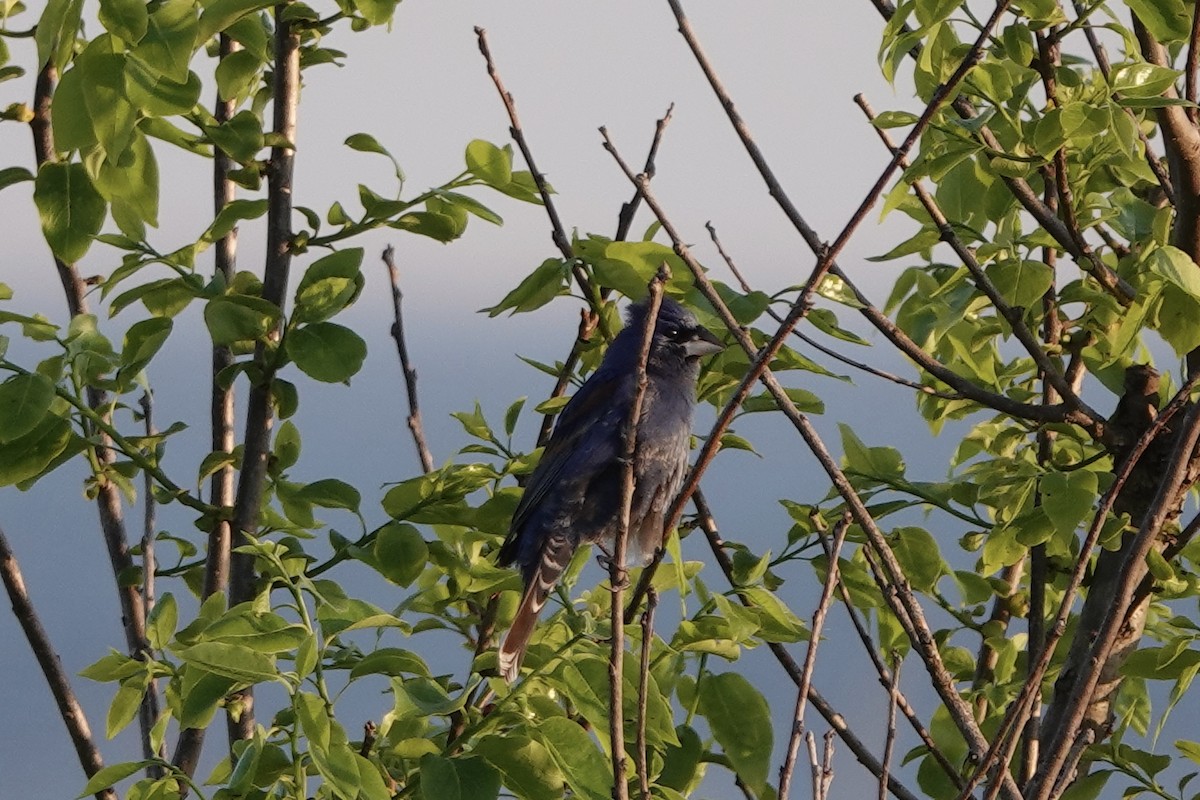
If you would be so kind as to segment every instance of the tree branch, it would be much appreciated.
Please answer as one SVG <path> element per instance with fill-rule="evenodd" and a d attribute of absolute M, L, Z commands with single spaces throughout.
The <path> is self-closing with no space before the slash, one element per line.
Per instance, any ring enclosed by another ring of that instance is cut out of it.
<path fill-rule="evenodd" d="M 635 373 L 636 387 L 622 430 L 622 451 L 619 462 L 622 466 L 622 480 L 617 528 L 614 539 L 612 556 L 608 566 L 612 594 L 610 610 L 611 644 L 609 668 L 610 701 L 609 724 L 612 758 L 613 783 L 612 800 L 628 800 L 628 786 L 625 776 L 625 751 L 623 706 L 624 612 L 623 593 L 627 583 L 626 556 L 634 491 L 638 425 L 648 383 L 647 364 L 665 284 L 670 277 L 670 270 L 664 262 L 648 286 L 648 296 Z"/>
<path fill-rule="evenodd" d="M 402 292 L 400 286 L 400 274 L 394 260 L 394 248 L 389 244 L 384 250 L 382 256 L 390 277 L 394 314 L 394 319 L 391 329 L 391 335 L 395 341 L 404 376 L 410 413 L 406 421 L 416 447 L 423 471 L 427 474 L 433 471 L 434 462 L 424 434 L 416 388 L 417 372 L 410 362 L 405 340 L 402 311 Z"/>
<path fill-rule="evenodd" d="M 60 716 L 67 729 L 84 772 L 89 778 L 104 768 L 103 760 L 93 740 L 86 716 L 75 695 L 67 674 L 42 625 L 26 589 L 18 562 L 10 547 L 4 532 L 0 528 L 0 576 L 8 593 L 15 617 L 21 626 L 58 707 Z M 95 793 L 96 800 L 119 800 L 114 789 L 108 788 Z"/>
<path fill-rule="evenodd" d="M 809 640 L 798 689 L 791 733 L 784 763 L 781 767 L 778 794 L 780 800 L 787 800 L 804 730 L 804 713 L 821 635 L 835 586 L 839 581 L 838 558 L 850 524 L 849 516 L 844 516 L 835 528 L 830 549 L 829 565 L 819 602 L 814 612 Z M 886 785 L 886 768 L 881 779 Z"/>
<path fill-rule="evenodd" d="M 292 246 L 291 220 L 294 147 L 300 87 L 300 36 L 287 18 L 287 6 L 277 6 L 275 14 L 275 46 L 273 131 L 282 142 L 272 147 L 268 170 L 268 203 L 266 255 L 264 266 L 262 297 L 282 310 L 285 305 Z M 273 424 L 272 393 L 275 369 L 274 348 L 260 343 L 256 346 L 255 361 L 261 369 L 261 378 L 252 386 L 247 402 L 243 457 L 233 513 L 233 550 L 247 543 L 246 535 L 256 532 L 264 498 Z M 233 552 L 230 565 L 230 606 L 249 601 L 254 597 L 256 580 L 253 555 Z M 254 727 L 252 688 L 244 691 L 240 700 L 240 714 L 228 718 L 231 741 L 251 738 Z M 277 332 L 273 338 L 273 345 L 278 343 Z"/>
<path fill-rule="evenodd" d="M 134 658 L 145 661 L 147 649 L 145 609 L 139 586 L 122 581 L 133 569 L 135 564 L 129 551 L 121 497 L 116 484 L 108 480 L 97 481 L 96 502 L 101 529 L 117 588 L 127 651 Z M 36 81 L 31 124 L 37 168 L 57 160 L 52 137 L 51 100 L 57 81 L 57 67 L 49 61 L 41 70 Z M 95 413 L 94 418 L 81 420 L 85 430 L 93 433 L 88 442 L 102 471 L 111 467 L 116 459 L 110 435 L 103 430 L 97 430 L 96 420 L 107 421 L 109 404 L 108 393 L 89 385 L 86 389 L 87 407 Z M 55 255 L 54 263 L 65 293 L 69 313 L 72 318 L 88 312 L 84 283 L 74 265 L 67 264 Z M 143 727 L 141 733 L 142 742 L 148 747 L 150 729 Z"/>

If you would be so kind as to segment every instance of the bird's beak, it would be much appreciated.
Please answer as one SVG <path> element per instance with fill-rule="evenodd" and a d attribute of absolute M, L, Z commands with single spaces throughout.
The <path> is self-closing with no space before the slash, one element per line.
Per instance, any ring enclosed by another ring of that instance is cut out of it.
<path fill-rule="evenodd" d="M 718 352 L 724 349 L 723 343 L 710 331 L 702 326 L 697 326 L 693 337 L 683 346 L 688 357 L 699 357 Z"/>

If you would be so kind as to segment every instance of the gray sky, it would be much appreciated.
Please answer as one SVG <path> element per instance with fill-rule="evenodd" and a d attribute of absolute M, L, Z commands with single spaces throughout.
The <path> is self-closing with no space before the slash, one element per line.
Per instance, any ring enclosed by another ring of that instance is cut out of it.
<path fill-rule="evenodd" d="M 702 226 L 711 219 L 750 282 L 771 293 L 804 280 L 815 261 L 769 198 L 662 2 L 408 2 L 401 4 L 392 31 L 334 32 L 327 44 L 351 53 L 344 69 L 325 65 L 308 73 L 302 99 L 297 157 L 296 200 L 323 213 L 335 199 L 353 207 L 360 181 L 384 195 L 394 191 L 387 162 L 341 145 L 352 132 L 369 131 L 402 162 L 410 195 L 459 173 L 469 139 L 508 143 L 507 120 L 478 52 L 472 26 L 483 25 L 538 162 L 558 192 L 555 202 L 568 229 L 610 235 L 631 188 L 601 147 L 597 127 L 606 124 L 628 161 L 640 165 L 657 118 L 675 102 L 653 189 L 715 276 L 728 280 Z M 494 421 L 516 396 L 530 395 L 530 408 L 549 392 L 549 380 L 517 360 L 514 353 L 549 362 L 566 354 L 579 303 L 563 298 L 534 315 L 489 319 L 475 310 L 493 303 L 554 251 L 543 210 L 480 191 L 473 194 L 506 218 L 502 229 L 472 219 L 464 240 L 448 245 L 390 230 L 365 235 L 367 291 L 346 319 L 369 340 L 369 360 L 350 388 L 303 383 L 299 424 L 305 436 L 298 478 L 339 477 L 363 488 L 369 524 L 382 522 L 378 486 L 416 474 L 417 464 L 403 422 L 402 386 L 388 334 L 390 299 L 378 252 L 392 242 L 403 270 L 408 328 L 434 460 L 448 460 L 466 440 L 448 413 L 480 403 Z M 889 159 L 850 97 L 863 90 L 879 110 L 913 106 L 909 89 L 888 87 L 875 66 L 881 21 L 867 2 L 689 3 L 693 23 L 776 173 L 811 224 L 827 239 L 833 238 Z M 121 642 L 119 615 L 93 509 L 80 497 L 81 469 L 73 465 L 26 492 L 0 491 L 0 519 L 23 565 L 30 590 L 69 671 L 76 672 Z M 0 796 L 74 797 L 84 782 L 47 692 L 12 616 L 0 613 L 0 706 L 11 721 L 0 735 Z M 754 420 L 736 426 L 765 456 L 724 455 L 706 486 L 727 537 L 778 552 L 788 524 L 776 498 L 818 501 L 828 489 L 799 438 L 776 423 Z M 160 426 L 181 418 L 195 425 L 169 445 L 167 468 L 183 484 L 206 449 L 207 343 L 193 307 L 151 370 Z M 65 317 L 64 302 L 24 184 L 0 193 L 0 232 L 6 243 L 0 277 L 17 291 L 14 310 Z M 860 375 L 854 387 L 801 375 L 795 378 L 825 397 L 831 411 L 817 425 L 837 452 L 836 420 L 850 421 L 867 444 L 897 444 L 895 430 L 920 425 L 907 394 Z M 162 227 L 150 238 L 166 250 L 198 235 L 211 216 L 207 168 L 155 143 L 163 178 Z M 830 645 L 815 682 L 880 749 L 885 694 L 862 686 L 871 677 L 846 668 L 860 654 Z M 880 303 L 895 271 L 862 259 L 884 251 L 907 229 L 903 223 L 876 228 L 873 217 L 839 260 Z M 748 669 L 784 720 L 795 694 L 770 660 L 755 652 L 728 669 Z M 0 125 L 0 148 L 9 163 L 33 164 L 26 130 Z M 76 681 L 93 728 L 101 730 L 112 688 Z M 952 442 L 944 441 L 919 453 L 913 465 L 927 479 L 941 478 Z M 261 229 L 243 225 L 239 268 L 260 271 Z M 801 617 L 811 613 L 812 577 L 796 573 L 784 594 Z M 871 785 L 842 755 L 835 792 L 854 797 Z M 137 757 L 136 741 L 128 733 L 102 747 L 108 762 Z M 82 263 L 83 274 L 108 272 L 118 259 L 97 246 Z M 385 607 L 402 596 L 359 571 L 352 575 Z M 29 100 L 30 80 L 0 83 L 0 105 Z M 355 736 L 355 711 L 378 714 L 379 696 L 356 697 L 344 722 Z M 425 653 L 443 669 L 462 670 L 462 652 Z M 190 517 L 165 510 L 161 526 L 190 532 Z M 9 39 L 17 63 L 32 63 L 30 42 Z M 113 339 L 135 317 L 135 310 L 110 323 Z M 224 733 L 213 731 L 207 754 L 223 748 Z M 14 343 L 14 352 L 33 358 L 45 352 Z M 731 789 L 723 776 L 709 784 L 718 796 Z M 703 557 L 696 537 L 686 543 L 691 558 Z M 895 363 L 882 348 L 865 358 Z M 201 55 L 192 66 L 203 75 L 211 66 Z M 638 234 L 651 222 L 645 211 L 633 228 Z M 820 733 L 826 726 L 810 712 L 809 723 Z M 198 268 L 211 271 L 211 254 L 204 254 Z M 531 447 L 532 419 L 521 430 Z"/>

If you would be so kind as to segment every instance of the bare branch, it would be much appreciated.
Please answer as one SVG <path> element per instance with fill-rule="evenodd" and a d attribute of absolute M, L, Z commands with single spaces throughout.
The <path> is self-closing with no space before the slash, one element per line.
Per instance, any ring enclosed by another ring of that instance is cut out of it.
<path fill-rule="evenodd" d="M 8 593 L 15 617 L 21 626 L 58 707 L 60 716 L 66 726 L 83 770 L 89 778 L 103 768 L 103 760 L 93 740 L 86 716 L 75 695 L 68 676 L 43 627 L 26 589 L 19 564 L 2 529 L 0 529 L 0 577 Z M 96 793 L 97 800 L 118 800 L 118 794 L 109 787 Z"/>
<path fill-rule="evenodd" d="M 652 179 L 656 173 L 656 158 L 666 127 L 672 119 L 674 103 L 671 103 L 663 117 L 657 120 L 656 127 L 642 172 L 648 179 Z M 618 227 L 613 241 L 623 241 L 627 239 L 639 206 L 641 202 L 641 192 L 635 192 L 634 196 L 627 202 L 622 205 L 618 218 Z"/>
<path fill-rule="evenodd" d="M 827 573 L 820 598 L 814 613 L 808 645 L 799 683 L 790 739 L 784 763 L 781 768 L 778 795 L 781 800 L 787 800 L 804 730 L 804 714 L 818 647 L 834 589 L 839 580 L 838 559 L 851 519 L 845 515 L 839 522 L 833 534 Z"/>
<path fill-rule="evenodd" d="M 642 638 L 639 671 L 639 689 L 637 719 L 637 771 L 641 796 L 642 800 L 651 800 L 649 771 L 649 764 L 646 731 L 649 684 L 649 673 L 654 630 L 654 613 L 657 606 L 658 594 L 652 588 L 647 595 L 646 607 L 642 614 L 641 627 Z"/>
<path fill-rule="evenodd" d="M 890 772 L 890 768 L 896 736 L 896 712 L 901 696 L 899 690 L 900 671 L 902 663 L 897 653 L 893 651 L 892 660 L 891 680 L 889 686 L 889 697 L 886 732 L 884 753 L 882 761 L 882 773 L 879 783 L 879 800 L 887 800 L 887 778 Z"/>
<path fill-rule="evenodd" d="M 494 84 L 506 109 L 510 122 L 510 134 L 521 153 L 534 181 L 551 224 L 551 238 L 556 247 L 571 266 L 572 273 L 582 293 L 592 307 L 593 313 L 600 314 L 599 297 L 587 274 L 577 258 L 560 218 L 548 185 L 543 174 L 537 168 L 520 123 L 513 97 L 506 89 L 491 54 L 485 29 L 476 25 L 474 29 L 480 51 L 485 59 L 488 73 Z M 611 332 L 606 329 L 602 316 L 600 322 L 606 339 L 611 339 Z"/>
<path fill-rule="evenodd" d="M 665 262 L 648 285 L 648 297 L 635 374 L 636 387 L 622 431 L 622 451 L 619 462 L 622 466 L 622 480 L 617 530 L 614 539 L 612 557 L 609 561 L 609 576 L 612 595 L 610 612 L 611 644 L 609 667 L 610 701 L 609 718 L 613 779 L 613 800 L 628 800 L 628 786 L 625 777 L 625 750 L 623 704 L 624 612 L 623 595 L 627 582 L 626 555 L 634 490 L 638 424 L 648 383 L 647 365 L 665 284 L 671 274 Z"/>
<path fill-rule="evenodd" d="M 394 260 L 394 248 L 389 244 L 381 254 L 388 271 L 391 285 L 394 314 L 394 320 L 390 330 L 396 345 L 404 376 L 410 413 L 406 421 L 417 450 L 423 471 L 427 474 L 433 471 L 434 465 L 433 458 L 424 435 L 416 388 L 417 376 L 416 370 L 411 364 L 405 340 L 402 311 L 402 291 L 400 287 L 400 274 Z"/>

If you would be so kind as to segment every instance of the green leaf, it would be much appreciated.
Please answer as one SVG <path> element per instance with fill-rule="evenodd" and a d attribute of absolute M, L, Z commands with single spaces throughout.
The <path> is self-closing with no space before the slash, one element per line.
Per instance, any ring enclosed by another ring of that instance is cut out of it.
<path fill-rule="evenodd" d="M 575 796 L 595 800 L 608 800 L 611 796 L 612 774 L 606 758 L 586 731 L 575 721 L 562 717 L 553 717 L 542 721 L 533 730 L 538 739 L 550 752 Z"/>
<path fill-rule="evenodd" d="M 100 0 L 99 18 L 102 25 L 110 32 L 130 45 L 136 44 L 146 33 L 148 22 L 147 4 L 139 0 Z"/>
<path fill-rule="evenodd" d="M 1190 35 L 1191 16 L 1182 0 L 1127 0 L 1127 5 L 1139 18 L 1154 38 L 1165 44 L 1184 40 Z"/>
<path fill-rule="evenodd" d="M 69 420 L 50 416 L 26 434 L 0 444 L 0 486 L 18 484 L 40 476 L 72 442 L 72 428 Z"/>
<path fill-rule="evenodd" d="M 164 0 L 149 17 L 147 32 L 132 52 L 132 56 L 157 73 L 177 82 L 185 82 L 188 75 L 188 66 L 197 45 L 199 28 L 196 5 L 192 0 Z"/>
<path fill-rule="evenodd" d="M 294 315 L 299 321 L 312 322 L 323 321 L 341 311 L 357 298 L 364 284 L 361 268 L 363 248 L 353 248 L 335 252 L 312 263 L 306 271 L 296 290 L 296 309 Z"/>
<path fill-rule="evenodd" d="M 228 101 L 235 100 L 249 96 L 257 84 L 263 64 L 258 55 L 249 50 L 241 49 L 228 54 L 222 57 L 214 73 L 220 99 Z"/>
<path fill-rule="evenodd" d="M 115 693 L 106 717 L 106 737 L 110 739 L 130 724 L 137 715 L 146 688 L 143 680 L 140 676 L 123 682 Z"/>
<path fill-rule="evenodd" d="M 37 47 L 37 65 L 39 69 L 49 61 L 60 70 L 68 65 L 80 24 L 83 0 L 48 0 L 35 28 L 34 37 Z"/>
<path fill-rule="evenodd" d="M 177 654 L 184 662 L 198 666 L 212 674 L 229 678 L 242 683 L 253 683 L 274 681 L 278 677 L 274 664 L 274 659 L 247 646 L 211 641 L 177 649 Z"/>
<path fill-rule="evenodd" d="M 107 212 L 104 200 L 91 183 L 82 164 L 76 163 L 48 162 L 42 165 L 35 180 L 34 201 L 37 206 L 44 236 L 54 253 L 66 263 L 72 264 L 84 256 L 103 223 Z"/>
<path fill-rule="evenodd" d="M 79 676 L 100 682 L 107 682 L 120 680 L 145 672 L 146 664 L 114 650 L 109 653 L 79 672 Z"/>
<path fill-rule="evenodd" d="M 270 202 L 266 199 L 259 200 L 236 200 L 225 205 L 200 239 L 205 242 L 212 243 L 223 238 L 234 229 L 239 221 L 254 219 L 260 217 L 267 212 Z"/>
<path fill-rule="evenodd" d="M 345 509 L 357 513 L 361 503 L 361 495 L 358 490 L 349 484 L 337 479 L 323 479 L 305 485 L 301 493 L 304 500 L 316 506 L 333 509 Z"/>
<path fill-rule="evenodd" d="M 501 786 L 501 774 L 481 758 L 460 756 L 450 759 L 433 754 L 426 754 L 420 760 L 420 783 L 422 795 L 428 800 L 494 800 L 498 797 Z"/>
<path fill-rule="evenodd" d="M 82 96 L 96 139 L 112 157 L 119 158 L 129 146 L 134 134 L 137 112 L 127 96 L 125 86 L 126 55 L 113 50 L 117 46 L 106 33 L 92 41 L 76 61 L 81 72 Z"/>
<path fill-rule="evenodd" d="M 769 707 L 761 693 L 740 674 L 730 672 L 704 676 L 699 685 L 699 711 L 707 720 L 714 737 L 721 746 L 740 777 L 760 796 L 765 792 L 773 742 Z"/>
<path fill-rule="evenodd" d="M 271 332 L 279 322 L 280 315 L 278 306 L 264 299 L 247 295 L 225 295 L 208 301 L 204 307 L 204 320 L 214 344 L 228 344 L 259 339 Z"/>
<path fill-rule="evenodd" d="M 913 587 L 919 591 L 932 592 L 941 576 L 951 573 L 949 567 L 942 558 L 935 538 L 927 531 L 921 528 L 908 526 L 898 528 L 892 533 L 891 540 L 892 546 L 898 560 L 903 568 L 903 572 Z"/>
<path fill-rule="evenodd" d="M 541 744 L 525 736 L 508 734 L 486 736 L 477 743 L 474 751 L 485 759 L 501 773 L 504 785 L 525 800 L 557 800 L 561 798 L 564 786 L 563 776 L 551 755 Z"/>
<path fill-rule="evenodd" d="M 366 344 L 357 334 L 348 328 L 329 322 L 318 322 L 297 328 L 289 332 L 285 341 L 288 354 L 306 375 L 322 382 L 345 382 L 358 372 L 366 356 Z"/>
<path fill-rule="evenodd" d="M 147 365 L 164 343 L 173 329 L 173 321 L 168 317 L 155 317 L 139 321 L 130 326 L 125 335 L 121 355 L 122 368 L 135 373 Z"/>
<path fill-rule="evenodd" d="M 387 24 L 391 22 L 396 7 L 401 0 L 353 0 L 353 4 L 361 16 L 372 25 L 378 25 Z"/>
<path fill-rule="evenodd" d="M 1125 96 L 1142 98 L 1159 96 L 1183 74 L 1179 71 L 1143 62 L 1121 65 L 1111 73 L 1110 82 L 1114 92 L 1118 92 Z"/>
<path fill-rule="evenodd" d="M 22 167 L 5 167 L 0 170 L 0 190 L 19 183 L 27 181 L 34 181 L 34 176 L 30 171 Z"/>
<path fill-rule="evenodd" d="M 570 269 L 562 259 L 547 259 L 499 302 L 494 306 L 482 309 L 488 313 L 490 317 L 495 317 L 505 311 L 520 313 L 536 310 L 565 292 L 570 276 Z"/>
<path fill-rule="evenodd" d="M 847 424 L 839 423 L 844 453 L 844 463 L 847 470 L 883 481 L 902 479 L 905 472 L 904 462 L 899 451 L 890 447 L 867 447 Z"/>
<path fill-rule="evenodd" d="M 147 637 L 151 648 L 157 650 L 163 649 L 173 636 L 177 627 L 178 617 L 177 605 L 171 593 L 165 593 L 158 600 L 147 619 Z"/>
<path fill-rule="evenodd" d="M 119 159 L 111 157 L 103 150 L 97 147 L 85 160 L 85 165 L 97 191 L 112 204 L 114 218 L 118 218 L 118 208 L 125 208 L 134 214 L 139 221 L 157 227 L 158 223 L 159 188 L 159 174 L 156 158 L 147 138 L 136 130 L 129 147 Z"/>
<path fill-rule="evenodd" d="M 1053 472 L 1042 477 L 1039 486 L 1042 496 L 1042 507 L 1060 535 L 1064 537 L 1073 537 L 1076 529 L 1085 517 L 1090 516 L 1098 491 L 1098 478 L 1096 473 L 1086 470 L 1078 470 L 1067 473 Z"/>
<path fill-rule="evenodd" d="M 250 163 L 265 144 L 261 119 L 250 110 L 243 110 L 234 115 L 231 119 L 216 126 L 205 126 L 205 131 L 216 146 L 220 148 L 238 163 Z"/>
<path fill-rule="evenodd" d="M 54 382 L 36 372 L 23 375 L 16 375 L 0 384 L 0 442 L 9 442 L 33 431 L 44 419 L 55 396 Z"/>
<path fill-rule="evenodd" d="M 427 562 L 429 554 L 428 546 L 417 529 L 411 525 L 393 521 L 384 525 L 378 532 L 372 551 L 376 567 L 384 577 L 402 587 L 407 587 L 420 576 Z"/>
<path fill-rule="evenodd" d="M 148 766 L 158 762 L 148 760 L 133 762 L 127 762 L 107 766 L 99 770 L 89 779 L 82 792 L 75 799 L 80 800 L 86 796 L 96 794 L 133 775 Z"/>
<path fill-rule="evenodd" d="M 1053 282 L 1053 271 L 1048 265 L 1039 261 L 1010 259 L 989 265 L 986 269 L 986 273 L 1006 301 L 1014 307 L 1028 308 L 1036 306 Z"/>
<path fill-rule="evenodd" d="M 126 59 L 125 89 L 130 102 L 147 114 L 154 116 L 167 116 L 189 113 L 199 100 L 202 88 L 199 76 L 194 72 L 188 72 L 184 80 L 178 81 L 148 68 L 140 62 L 133 59 Z"/>
<path fill-rule="evenodd" d="M 243 17 L 274 5 L 277 0 L 213 0 L 213 2 L 206 4 L 200 16 L 197 34 L 197 44 L 202 44 L 215 35 L 225 30 Z"/>
<path fill-rule="evenodd" d="M 352 667 L 350 674 L 351 679 L 371 674 L 380 674 L 395 677 L 406 674 L 424 677 L 430 677 L 429 669 L 420 656 L 407 650 L 396 648 L 382 648 L 368 654 Z"/>
<path fill-rule="evenodd" d="M 92 120 L 88 113 L 87 106 L 84 99 L 83 70 L 77 65 L 64 73 L 53 95 L 51 108 L 54 144 L 56 150 L 63 152 L 86 149 L 97 142 Z"/>
<path fill-rule="evenodd" d="M 280 470 L 285 470 L 297 463 L 301 450 L 301 437 L 297 426 L 289 420 L 281 425 L 274 441 L 274 452 Z"/>
<path fill-rule="evenodd" d="M 506 186 L 512 182 L 512 151 L 510 145 L 502 148 L 484 140 L 476 139 L 468 144 L 465 154 L 466 167 L 468 171 L 489 185 L 495 187 Z"/>

